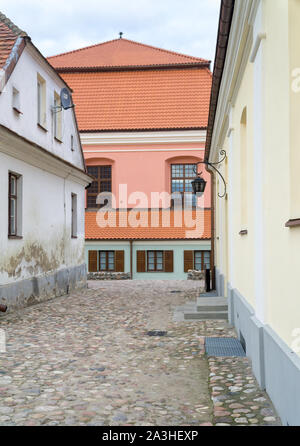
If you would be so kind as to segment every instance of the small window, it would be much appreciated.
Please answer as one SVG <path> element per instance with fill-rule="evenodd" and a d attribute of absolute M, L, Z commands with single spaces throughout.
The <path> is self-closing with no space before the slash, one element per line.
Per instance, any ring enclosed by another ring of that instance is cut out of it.
<path fill-rule="evenodd" d="M 57 140 L 61 141 L 62 139 L 62 112 L 60 96 L 55 91 L 54 96 L 54 106 L 53 110 L 54 136 Z"/>
<path fill-rule="evenodd" d="M 38 74 L 37 81 L 37 123 L 45 129 L 46 129 L 46 81 L 39 75 Z"/>
<path fill-rule="evenodd" d="M 148 272 L 163 272 L 164 270 L 164 258 L 163 251 L 147 251 L 147 268 Z"/>
<path fill-rule="evenodd" d="M 182 196 L 182 202 L 184 207 L 190 208 L 196 206 L 197 199 L 193 191 L 192 186 L 192 182 L 197 176 L 197 164 L 172 164 L 171 167 L 171 193 L 180 193 Z"/>
<path fill-rule="evenodd" d="M 97 196 L 102 192 L 112 192 L 112 169 L 110 165 L 104 166 L 87 166 L 87 173 L 95 178 L 91 185 L 87 190 L 87 208 L 96 208 L 100 206 L 96 202 Z"/>
<path fill-rule="evenodd" d="M 72 208 L 71 217 L 71 234 L 72 238 L 77 238 L 77 195 L 72 193 L 71 196 L 71 204 Z"/>
<path fill-rule="evenodd" d="M 102 271 L 111 272 L 115 271 L 115 252 L 113 251 L 99 251 L 99 270 Z"/>
<path fill-rule="evenodd" d="M 14 87 L 13 86 L 12 93 L 12 104 L 13 110 L 17 112 L 19 114 L 21 113 L 20 108 L 20 94 L 18 90 Z"/>
<path fill-rule="evenodd" d="M 21 187 L 22 185 L 21 180 L 21 176 L 17 174 L 13 173 L 9 173 L 8 182 L 8 227 L 8 236 L 16 237 L 17 236 L 21 236 L 21 220 L 22 216 Z"/>
<path fill-rule="evenodd" d="M 71 151 L 72 151 L 76 150 L 74 148 L 74 137 L 75 136 L 71 135 Z"/>
<path fill-rule="evenodd" d="M 195 251 L 194 254 L 194 269 L 198 271 L 202 271 L 208 269 L 210 269 L 210 261 L 211 255 L 210 251 Z"/>

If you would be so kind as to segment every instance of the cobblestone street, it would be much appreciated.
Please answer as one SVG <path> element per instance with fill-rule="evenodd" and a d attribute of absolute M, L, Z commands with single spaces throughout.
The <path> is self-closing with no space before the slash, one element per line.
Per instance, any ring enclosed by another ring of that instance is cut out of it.
<path fill-rule="evenodd" d="M 108 282 L 89 282 L 90 289 L 49 301 L 0 318 L 0 328 L 4 329 L 7 337 L 7 353 L 0 353 L 0 425 L 142 425 L 149 426 L 216 425 L 280 424 L 267 395 L 259 390 L 250 370 L 248 360 L 244 358 L 207 358 L 204 351 L 204 336 L 231 336 L 236 334 L 225 323 L 217 321 L 183 323 L 173 322 L 173 311 L 176 306 L 195 299 L 199 294 L 199 283 L 184 281 L 112 281 Z M 154 337 L 146 335 L 149 330 L 168 331 L 165 337 Z"/>

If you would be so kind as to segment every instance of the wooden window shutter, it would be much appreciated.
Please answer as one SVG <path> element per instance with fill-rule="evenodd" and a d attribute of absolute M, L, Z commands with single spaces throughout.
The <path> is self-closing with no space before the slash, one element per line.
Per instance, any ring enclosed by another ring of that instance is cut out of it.
<path fill-rule="evenodd" d="M 187 273 L 189 269 L 190 270 L 193 270 L 194 268 L 194 252 L 192 251 L 184 251 L 184 272 Z"/>
<path fill-rule="evenodd" d="M 146 272 L 146 252 L 144 251 L 137 251 L 137 272 Z"/>
<path fill-rule="evenodd" d="M 173 272 L 173 251 L 165 251 L 164 254 L 164 271 L 167 272 Z"/>
<path fill-rule="evenodd" d="M 124 272 L 124 251 L 122 250 L 120 251 L 115 251 L 115 271 L 118 272 Z"/>
<path fill-rule="evenodd" d="M 89 272 L 98 272 L 98 251 L 88 251 L 88 266 Z"/>

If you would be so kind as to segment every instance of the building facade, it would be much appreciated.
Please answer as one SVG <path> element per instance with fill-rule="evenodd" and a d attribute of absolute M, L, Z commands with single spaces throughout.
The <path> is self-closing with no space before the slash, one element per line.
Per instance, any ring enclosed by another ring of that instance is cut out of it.
<path fill-rule="evenodd" d="M 220 169 L 227 181 L 227 198 L 222 200 L 216 194 L 224 186 L 216 180 L 215 185 L 216 263 L 219 294 L 228 296 L 230 307 L 230 321 L 234 324 L 252 362 L 255 374 L 261 386 L 267 390 L 285 425 L 300 425 L 300 341 L 299 268 L 300 224 L 299 152 L 300 64 L 299 40 L 300 34 L 300 5 L 298 0 L 238 0 L 234 2 L 223 0 L 221 6 L 220 24 L 214 73 L 206 150 L 206 157 L 212 162 L 218 161 L 220 147 L 227 151 L 227 159 Z"/>
<path fill-rule="evenodd" d="M 87 191 L 86 206 L 86 259 L 89 271 L 116 270 L 116 262 L 126 272 L 130 272 L 132 278 L 186 278 L 187 274 L 184 268 L 184 250 L 190 243 L 184 223 L 174 236 L 170 225 L 157 232 L 148 217 L 152 210 L 165 210 L 175 208 L 171 193 L 178 193 L 181 204 L 195 210 L 198 204 L 198 227 L 205 221 L 208 226 L 192 236 L 192 249 L 203 252 L 206 261 L 201 262 L 209 268 L 211 264 L 210 253 L 211 249 L 210 232 L 211 201 L 210 174 L 203 169 L 203 175 L 208 184 L 204 196 L 198 199 L 193 195 L 191 183 L 197 174 L 197 163 L 203 160 L 205 145 L 211 83 L 210 61 L 183 55 L 124 39 L 111 41 L 52 57 L 48 60 L 72 88 L 81 137 L 88 171 L 96 179 Z M 124 228 L 119 226 L 102 228 L 96 224 L 99 205 L 97 201 L 98 193 L 113 193 L 112 208 L 123 214 L 134 208 L 142 211 L 149 225 L 147 232 L 143 222 Z M 149 251 L 151 259 L 162 258 L 158 268 L 152 264 L 141 272 L 138 265 L 139 250 Z M 121 242 L 125 260 L 121 265 L 113 260 Z M 166 270 L 165 251 L 173 251 L 173 266 Z M 89 256 L 94 259 L 97 251 L 97 263 L 89 263 Z M 136 249 L 141 242 L 145 243 L 143 249 Z M 108 255 L 112 259 L 110 263 L 106 261 Z"/>
<path fill-rule="evenodd" d="M 0 106 L 0 194 L 3 207 L 0 216 L 0 302 L 11 310 L 49 298 L 68 293 L 72 289 L 86 284 L 86 269 L 84 259 L 84 211 L 85 189 L 91 180 L 86 171 L 74 110 L 61 110 L 60 105 L 60 91 L 68 87 L 33 44 L 27 34 L 19 29 L 7 18 L 0 14 L 0 67 L 1 71 Z"/>

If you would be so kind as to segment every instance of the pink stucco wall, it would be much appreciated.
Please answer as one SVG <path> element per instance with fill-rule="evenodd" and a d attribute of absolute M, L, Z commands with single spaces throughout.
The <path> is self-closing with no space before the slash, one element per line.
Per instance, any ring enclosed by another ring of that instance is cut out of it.
<path fill-rule="evenodd" d="M 170 165 L 173 163 L 194 163 L 203 160 L 204 156 L 204 144 L 174 144 L 120 145 L 90 145 L 83 147 L 85 157 L 87 165 L 112 165 L 112 190 L 116 197 L 118 208 L 119 196 L 119 184 L 126 184 L 128 196 L 132 193 L 139 191 L 143 192 L 147 195 L 149 202 L 149 207 L 151 207 L 150 200 L 151 192 L 171 192 L 171 186 Z M 205 166 L 199 165 L 199 171 L 203 172 L 203 176 L 207 182 L 203 203 L 206 208 L 211 208 L 211 193 L 210 174 L 205 170 Z M 137 206 L 127 202 L 128 208 Z M 198 149 L 196 150 L 186 150 L 188 149 Z M 168 206 L 167 202 L 164 206 Z"/>

